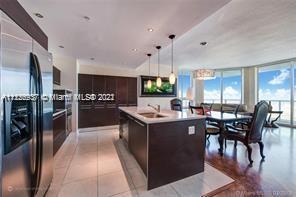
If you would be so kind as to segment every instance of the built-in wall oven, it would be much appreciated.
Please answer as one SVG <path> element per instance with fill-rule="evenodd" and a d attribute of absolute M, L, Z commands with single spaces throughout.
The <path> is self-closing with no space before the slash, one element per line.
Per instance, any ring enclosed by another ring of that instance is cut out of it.
<path fill-rule="evenodd" d="M 55 99 L 53 103 L 54 108 L 54 112 L 57 111 L 61 110 L 66 109 L 66 115 L 67 113 L 66 122 L 67 120 L 66 129 L 66 134 L 68 135 L 72 130 L 72 108 L 73 96 L 72 91 L 64 89 L 58 89 L 54 90 L 54 97 Z"/>

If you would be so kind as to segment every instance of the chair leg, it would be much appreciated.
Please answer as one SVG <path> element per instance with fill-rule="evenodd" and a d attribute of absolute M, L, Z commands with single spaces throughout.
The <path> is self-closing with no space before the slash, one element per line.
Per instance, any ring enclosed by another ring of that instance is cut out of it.
<path fill-rule="evenodd" d="M 227 147 L 227 139 L 225 137 L 225 150 Z"/>
<path fill-rule="evenodd" d="M 263 153 L 264 145 L 262 141 L 261 141 L 259 142 L 258 142 L 260 149 L 260 154 L 263 160 L 265 157 Z"/>
<path fill-rule="evenodd" d="M 206 138 L 209 142 L 210 135 L 208 133 Z"/>
<path fill-rule="evenodd" d="M 247 149 L 248 153 L 248 157 L 250 164 L 251 166 L 253 162 L 251 155 L 252 155 L 252 149 L 250 145 L 248 144 L 246 144 Z"/>
<path fill-rule="evenodd" d="M 234 145 L 235 149 L 237 146 L 237 140 L 235 140 Z"/>

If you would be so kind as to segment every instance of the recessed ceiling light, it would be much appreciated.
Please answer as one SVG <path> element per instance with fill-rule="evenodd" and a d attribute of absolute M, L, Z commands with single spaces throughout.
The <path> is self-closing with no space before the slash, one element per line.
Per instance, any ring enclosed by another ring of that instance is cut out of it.
<path fill-rule="evenodd" d="M 91 20 L 89 19 L 91 18 L 87 16 L 83 16 L 83 18 L 87 21 Z"/>
<path fill-rule="evenodd" d="M 152 32 L 154 31 L 153 28 L 148 28 L 147 31 Z"/>
<path fill-rule="evenodd" d="M 39 18 L 44 18 L 44 16 L 39 13 L 34 13 L 35 16 Z"/>
<path fill-rule="evenodd" d="M 201 42 L 200 45 L 204 46 L 208 44 L 208 43 L 204 41 L 205 42 Z"/>
<path fill-rule="evenodd" d="M 95 60 L 95 58 L 90 58 L 90 60 Z"/>
<path fill-rule="evenodd" d="M 60 45 L 59 48 L 64 48 L 64 46 Z"/>
<path fill-rule="evenodd" d="M 131 50 L 135 51 L 133 52 L 136 52 L 138 50 L 135 48 Z"/>

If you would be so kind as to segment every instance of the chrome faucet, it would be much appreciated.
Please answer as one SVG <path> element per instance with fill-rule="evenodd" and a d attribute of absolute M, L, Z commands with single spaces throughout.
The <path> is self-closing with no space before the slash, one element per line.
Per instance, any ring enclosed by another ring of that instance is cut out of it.
<path fill-rule="evenodd" d="M 160 105 L 156 105 L 156 107 L 150 104 L 147 105 L 152 108 L 158 112 L 159 114 L 160 112 Z"/>

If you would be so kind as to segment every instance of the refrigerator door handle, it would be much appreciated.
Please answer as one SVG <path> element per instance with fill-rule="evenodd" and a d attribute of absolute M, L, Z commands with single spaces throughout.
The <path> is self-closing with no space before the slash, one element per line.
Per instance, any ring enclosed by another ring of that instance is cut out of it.
<path fill-rule="evenodd" d="M 38 191 L 39 185 L 40 185 L 41 175 L 42 162 L 43 142 L 43 99 L 42 101 L 43 91 L 42 78 L 40 66 L 38 58 L 34 53 L 35 64 L 37 69 L 36 69 L 38 76 L 37 80 L 38 88 L 38 95 L 39 97 L 38 102 L 38 106 L 37 110 L 38 114 L 38 121 L 37 140 L 37 147 L 38 145 L 37 154 L 37 161 L 38 167 L 36 179 L 35 195 Z"/>
<path fill-rule="evenodd" d="M 33 195 L 35 195 L 38 189 L 40 182 L 41 163 L 42 145 L 42 114 L 42 99 L 41 101 L 42 93 L 42 82 L 39 64 L 38 59 L 36 55 L 32 53 L 30 53 L 31 66 L 31 79 L 35 80 L 29 84 L 35 86 L 34 94 L 35 92 L 37 97 L 36 102 L 36 134 L 36 138 L 32 138 L 37 140 L 33 141 L 35 146 L 33 147 L 34 153 L 33 151 L 34 172 L 33 170 L 34 176 L 33 174 L 34 177 L 32 185 L 33 191 L 32 189 Z M 31 91 L 32 89 L 34 87 L 30 87 Z"/>

